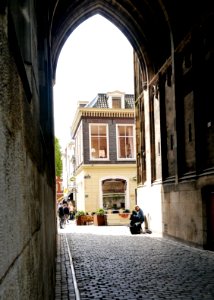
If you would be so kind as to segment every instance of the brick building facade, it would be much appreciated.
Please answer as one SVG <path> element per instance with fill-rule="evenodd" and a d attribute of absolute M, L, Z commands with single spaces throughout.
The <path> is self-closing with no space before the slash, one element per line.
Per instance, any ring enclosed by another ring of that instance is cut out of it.
<path fill-rule="evenodd" d="M 105 94 L 98 94 L 94 100 L 84 106 L 78 108 L 72 127 L 73 136 L 75 141 L 75 161 L 76 159 L 75 173 L 77 189 L 77 209 L 92 212 L 101 207 L 107 209 L 128 209 L 133 208 L 135 203 L 136 173 L 135 125 L 134 112 L 134 95 L 129 95 L 115 90 L 114 92 Z"/>

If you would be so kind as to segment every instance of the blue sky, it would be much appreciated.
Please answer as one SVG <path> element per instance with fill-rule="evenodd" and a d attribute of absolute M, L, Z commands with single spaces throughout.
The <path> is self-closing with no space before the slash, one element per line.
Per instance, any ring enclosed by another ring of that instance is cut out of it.
<path fill-rule="evenodd" d="M 77 106 L 77 102 L 81 100 L 88 101 L 93 100 L 98 93 L 106 93 L 110 91 L 119 90 L 126 93 L 134 93 L 133 56 L 133 49 L 129 42 L 119 29 L 106 19 L 99 15 L 95 15 L 78 26 L 70 36 L 66 42 L 59 56 L 56 73 L 56 82 L 54 88 L 54 109 L 55 131 L 55 136 L 59 138 L 60 144 L 63 150 L 71 138 L 70 133 L 70 129 Z"/>

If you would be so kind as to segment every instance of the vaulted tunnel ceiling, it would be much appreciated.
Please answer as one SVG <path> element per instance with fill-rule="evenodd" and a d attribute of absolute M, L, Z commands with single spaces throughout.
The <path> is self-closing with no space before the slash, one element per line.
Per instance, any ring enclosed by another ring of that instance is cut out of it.
<path fill-rule="evenodd" d="M 63 46 L 69 36 L 73 31 L 78 26 L 84 21 L 95 14 L 99 14 L 106 18 L 121 30 L 128 39 L 137 53 L 140 60 L 143 61 L 147 68 L 156 72 L 170 56 L 173 49 L 189 31 L 193 20 L 195 18 L 194 23 L 201 10 L 200 5 L 193 1 L 175 0 L 177 1 L 161 0 L 118 0 L 120 1 L 112 0 L 73 0 L 75 1 L 67 0 L 50 0 L 49 6 L 50 26 L 50 40 L 52 52 L 53 73 L 55 74 L 58 57 Z M 208 10 L 210 5 L 204 6 Z M 203 0 L 209 3 L 212 3 L 208 0 Z"/>

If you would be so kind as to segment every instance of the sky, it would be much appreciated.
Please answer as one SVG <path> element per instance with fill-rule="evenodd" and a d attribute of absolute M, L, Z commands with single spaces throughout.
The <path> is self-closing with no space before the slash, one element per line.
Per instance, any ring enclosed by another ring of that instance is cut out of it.
<path fill-rule="evenodd" d="M 56 81 L 54 87 L 54 113 L 55 135 L 59 140 L 62 151 L 71 140 L 70 128 L 77 108 L 78 101 L 90 101 L 94 99 L 98 93 L 105 93 L 117 90 L 127 93 L 134 93 L 133 53 L 133 48 L 121 31 L 105 18 L 99 15 L 95 15 L 82 23 L 74 30 L 64 45 L 59 56 L 56 72 Z"/>

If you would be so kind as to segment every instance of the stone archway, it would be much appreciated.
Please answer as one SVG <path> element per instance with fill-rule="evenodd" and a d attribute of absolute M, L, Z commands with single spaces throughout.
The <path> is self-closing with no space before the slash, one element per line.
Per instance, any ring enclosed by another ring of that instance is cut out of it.
<path fill-rule="evenodd" d="M 54 83 L 57 60 L 61 49 L 69 34 L 84 20 L 97 13 L 105 17 L 118 27 L 127 37 L 135 51 L 135 90 L 138 119 L 137 127 L 138 151 L 138 201 L 149 215 L 152 226 L 157 229 L 163 227 L 164 234 L 201 247 L 204 243 L 203 226 L 206 220 L 202 212 L 201 189 L 214 184 L 213 121 L 210 109 L 212 94 L 211 80 L 206 81 L 206 73 L 214 69 L 213 40 L 213 29 L 214 12 L 213 1 L 171 1 L 105 0 L 77 1 L 73 0 L 23 1 L 2 0 L 0 4 L 0 138 L 1 158 L 0 162 L 1 202 L 1 248 L 1 259 L 0 267 L 0 298 L 5 299 L 25 298 L 44 299 L 53 299 L 56 244 L 55 177 L 54 164 L 53 95 L 52 88 Z M 14 209 L 8 212 L 7 202 Z M 207 82 L 209 85 L 204 95 Z M 8 227 L 2 226 L 7 222 Z"/>
<path fill-rule="evenodd" d="M 110 1 L 96 0 L 91 2 L 83 1 L 80 3 L 65 3 L 58 2 L 51 13 L 50 42 L 52 51 L 53 77 L 55 77 L 55 73 L 58 56 L 65 42 L 74 29 L 82 22 L 88 18 L 96 14 L 100 14 L 101 15 L 110 21 L 122 31 L 129 41 L 137 54 L 144 76 L 144 80 L 147 81 L 147 77 L 153 76 L 157 70 L 161 67 L 167 57 L 168 58 L 171 54 L 171 48 L 173 43 L 172 36 L 168 22 L 168 18 L 166 10 L 162 2 L 149 4 L 142 1 L 139 7 L 136 8 L 134 1 L 127 1 L 121 5 L 116 1 Z M 165 47 L 161 47 L 163 43 Z"/>
<path fill-rule="evenodd" d="M 134 1 L 106 1 L 98 0 L 87 2 L 57 3 L 51 15 L 50 40 L 52 64 L 54 77 L 58 55 L 68 35 L 84 20 L 97 13 L 101 14 L 119 28 L 127 36 L 134 50 L 135 85 L 137 152 L 138 184 L 137 201 L 144 207 L 151 222 L 150 223 L 154 230 L 160 231 L 167 235 L 172 236 L 189 243 L 203 245 L 203 236 L 202 225 L 204 220 L 195 207 L 202 207 L 201 189 L 212 181 L 213 177 L 207 178 L 207 173 L 213 175 L 213 165 L 214 157 L 212 149 L 213 141 L 213 121 L 210 112 L 210 100 L 211 90 L 209 86 L 204 93 L 199 81 L 200 73 L 209 72 L 213 66 L 213 36 L 210 29 L 213 25 L 213 5 L 208 1 L 203 5 L 197 3 L 193 14 L 192 3 L 176 2 L 174 6 L 163 0 L 151 3 L 142 0 L 140 4 Z M 180 210 L 190 211 L 181 221 L 179 214 Z M 202 79 L 203 85 L 210 84 L 210 79 Z M 192 180 L 199 188 L 192 186 Z M 184 192 L 187 187 L 190 194 Z M 201 118 L 202 124 L 196 121 Z M 189 194 L 194 195 L 189 199 Z"/>

